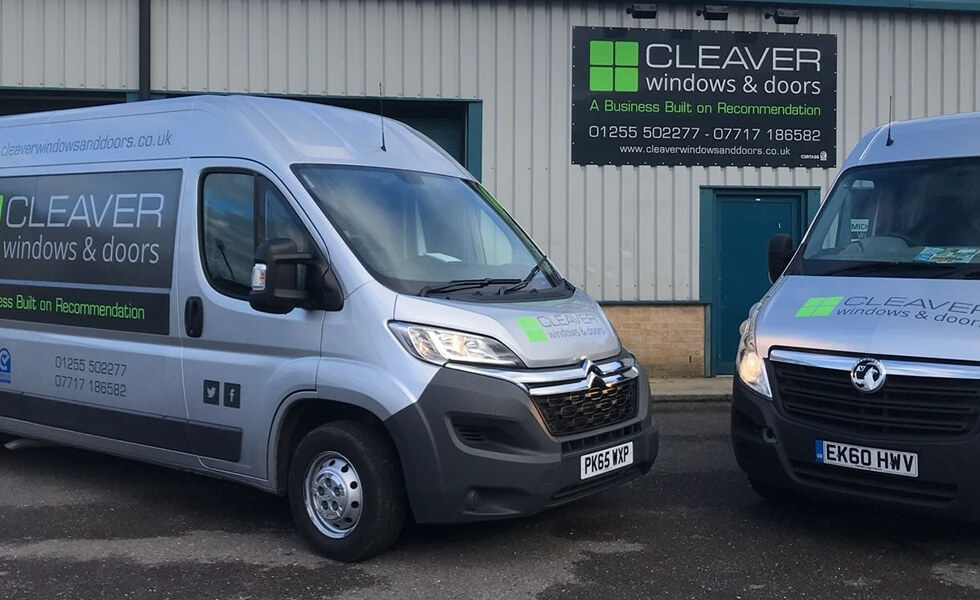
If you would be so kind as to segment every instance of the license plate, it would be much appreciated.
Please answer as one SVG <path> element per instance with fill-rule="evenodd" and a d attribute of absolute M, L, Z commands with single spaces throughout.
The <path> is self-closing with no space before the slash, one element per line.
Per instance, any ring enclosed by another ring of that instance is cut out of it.
<path fill-rule="evenodd" d="M 581 479 L 584 480 L 599 475 L 632 465 L 634 461 L 633 450 L 633 441 L 582 456 L 580 460 L 581 474 Z"/>
<path fill-rule="evenodd" d="M 918 455 L 913 453 L 866 447 L 821 440 L 816 440 L 815 445 L 816 461 L 820 463 L 842 467 L 908 477 L 918 477 Z"/>

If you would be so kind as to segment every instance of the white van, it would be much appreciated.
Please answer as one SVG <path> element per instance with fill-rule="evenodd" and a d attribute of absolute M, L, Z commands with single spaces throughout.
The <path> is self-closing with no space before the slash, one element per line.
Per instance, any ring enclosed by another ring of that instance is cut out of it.
<path fill-rule="evenodd" d="M 298 527 L 322 554 L 342 560 L 362 560 L 393 544 L 408 517 L 424 523 L 493 519 L 531 514 L 631 480 L 650 469 L 659 449 L 644 369 L 622 345 L 598 304 L 566 280 L 482 186 L 435 144 L 403 124 L 344 109 L 269 98 L 200 96 L 0 119 L 0 438 L 38 438 L 226 478 L 288 496 Z"/>
<path fill-rule="evenodd" d="M 980 456 L 980 166 L 980 113 L 894 123 L 869 132 L 852 152 L 798 250 L 784 234 L 770 241 L 770 277 L 778 280 L 742 325 L 732 410 L 732 437 L 737 461 L 763 496 L 781 496 L 786 490 L 864 500 L 972 518 L 980 516 L 980 481 L 976 469 Z"/>

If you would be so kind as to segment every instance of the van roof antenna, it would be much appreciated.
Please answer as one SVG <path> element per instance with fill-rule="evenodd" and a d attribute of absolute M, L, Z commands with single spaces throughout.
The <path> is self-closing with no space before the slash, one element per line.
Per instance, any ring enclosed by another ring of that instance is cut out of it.
<path fill-rule="evenodd" d="M 383 86 L 381 82 L 379 82 L 379 98 L 380 106 L 381 128 L 381 149 L 384 153 L 387 151 L 385 140 L 384 117 L 384 101 Z"/>
<path fill-rule="evenodd" d="M 894 144 L 894 140 L 891 134 L 892 127 L 892 123 L 894 119 L 894 96 L 890 96 L 889 119 L 887 133 L 886 146 L 890 147 Z"/>

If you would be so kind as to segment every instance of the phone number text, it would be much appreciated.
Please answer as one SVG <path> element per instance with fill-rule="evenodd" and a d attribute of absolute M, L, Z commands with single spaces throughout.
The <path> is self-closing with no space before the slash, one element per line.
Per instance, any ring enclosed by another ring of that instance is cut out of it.
<path fill-rule="evenodd" d="M 598 125 L 591 125 L 588 129 L 588 137 L 596 139 L 639 139 L 662 140 L 685 140 L 708 139 L 719 141 L 774 141 L 821 142 L 822 130 L 812 129 L 780 128 L 732 128 L 724 127 L 705 129 L 698 127 L 668 126 Z"/>

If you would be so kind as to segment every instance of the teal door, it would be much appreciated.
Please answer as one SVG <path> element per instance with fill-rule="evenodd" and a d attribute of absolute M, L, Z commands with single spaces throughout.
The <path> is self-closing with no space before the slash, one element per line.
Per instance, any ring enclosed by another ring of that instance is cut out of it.
<path fill-rule="evenodd" d="M 747 316 L 749 308 L 767 292 L 770 286 L 767 265 L 768 240 L 777 233 L 789 233 L 797 244 L 800 239 L 804 196 L 800 194 L 740 194 L 719 192 L 715 197 L 715 223 L 717 235 L 714 260 L 714 296 L 712 310 L 712 362 L 715 374 L 732 374 L 734 369 L 734 361 L 739 339 L 738 328 Z"/>

